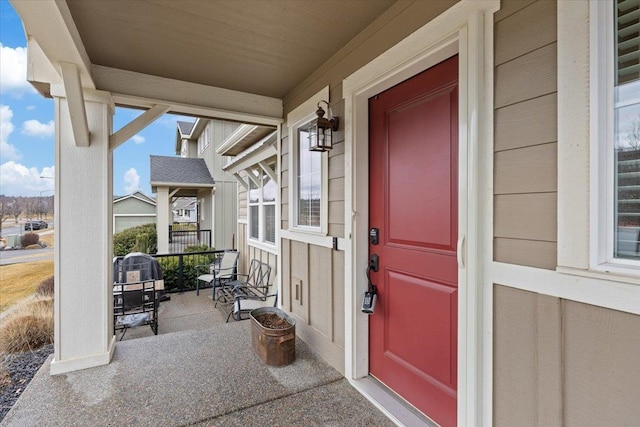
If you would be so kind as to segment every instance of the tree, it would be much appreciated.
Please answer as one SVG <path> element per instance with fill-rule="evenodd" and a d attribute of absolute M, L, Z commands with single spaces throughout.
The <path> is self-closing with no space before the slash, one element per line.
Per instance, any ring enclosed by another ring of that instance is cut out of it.
<path fill-rule="evenodd" d="M 7 203 L 7 199 L 4 195 L 0 196 L 0 234 L 2 231 L 2 226 L 3 222 L 7 219 L 9 215 Z"/>
<path fill-rule="evenodd" d="M 9 214 L 13 216 L 16 223 L 17 224 L 18 223 L 18 219 L 22 212 L 22 205 L 20 199 L 14 197 L 11 201 L 11 202 L 9 206 Z"/>

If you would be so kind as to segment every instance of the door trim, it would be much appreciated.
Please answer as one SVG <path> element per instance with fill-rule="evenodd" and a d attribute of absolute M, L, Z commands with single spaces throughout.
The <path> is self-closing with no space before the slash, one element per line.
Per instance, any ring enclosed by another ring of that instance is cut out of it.
<path fill-rule="evenodd" d="M 369 189 L 368 150 L 368 99 L 454 55 L 459 54 L 459 237 L 465 237 L 462 258 L 463 264 L 459 265 L 458 334 L 458 425 L 492 425 L 492 285 L 487 275 L 493 255 L 492 245 L 493 95 L 493 13 L 499 9 L 499 0 L 484 1 L 460 2 L 345 79 L 343 83 L 343 96 L 345 100 L 345 170 L 352 171 L 345 176 L 345 236 L 347 241 L 345 254 L 345 376 L 352 384 L 391 418 L 395 419 L 392 408 L 382 407 L 357 380 L 368 376 L 368 317 L 360 312 L 360 303 L 366 287 L 365 269 L 368 253 L 368 193 Z"/>

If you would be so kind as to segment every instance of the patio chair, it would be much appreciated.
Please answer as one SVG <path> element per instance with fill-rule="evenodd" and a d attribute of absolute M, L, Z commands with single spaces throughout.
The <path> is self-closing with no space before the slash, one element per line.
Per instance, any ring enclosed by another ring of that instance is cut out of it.
<path fill-rule="evenodd" d="M 239 251 L 225 251 L 221 258 L 217 258 L 211 265 L 196 265 L 196 272 L 197 277 L 196 282 L 196 295 L 199 295 L 200 282 L 204 282 L 213 288 L 212 295 L 213 302 L 217 301 L 217 290 L 236 278 L 237 268 L 237 262 L 239 255 Z M 207 274 L 200 274 L 201 269 L 208 269 L 209 273 Z"/>
<path fill-rule="evenodd" d="M 158 333 L 158 309 L 159 303 L 156 292 L 156 280 L 146 281 L 115 283 L 113 288 L 114 300 L 114 335 L 121 330 L 122 334 L 119 339 L 122 340 L 128 328 L 144 325 L 149 325 L 156 336 Z"/>
<path fill-rule="evenodd" d="M 229 309 L 227 316 L 227 323 L 232 315 L 235 320 L 242 320 L 242 314 L 252 310 L 252 309 L 265 306 L 275 306 L 277 299 L 277 293 L 270 293 L 270 284 L 271 266 L 258 260 L 253 259 L 250 264 L 248 275 L 238 275 L 238 279 L 228 282 L 223 290 L 222 295 L 218 297 L 218 302 L 224 303 Z"/>

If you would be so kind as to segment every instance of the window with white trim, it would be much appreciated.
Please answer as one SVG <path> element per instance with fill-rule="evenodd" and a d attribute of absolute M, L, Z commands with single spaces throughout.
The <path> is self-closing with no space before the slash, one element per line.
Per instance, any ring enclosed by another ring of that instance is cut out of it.
<path fill-rule="evenodd" d="M 640 260 L 640 0 L 615 0 L 613 4 L 613 68 L 613 133 L 612 137 L 613 163 L 613 195 L 614 230 L 612 254 L 613 258 Z"/>
<path fill-rule="evenodd" d="M 316 117 L 317 104 L 323 100 L 329 101 L 329 87 L 327 86 L 301 104 L 287 115 L 289 142 L 289 218 L 288 231 L 326 236 L 328 229 L 328 169 L 329 161 L 327 152 L 309 151 L 308 124 Z"/>
<path fill-rule="evenodd" d="M 278 190 L 278 186 L 264 170 L 258 167 L 252 170 L 253 178 L 248 179 L 249 188 L 248 195 L 248 203 L 249 207 L 248 212 L 249 239 L 269 245 L 275 245 L 276 241 L 276 195 Z M 268 165 L 273 170 L 275 170 L 275 162 Z"/>
<path fill-rule="evenodd" d="M 309 137 L 308 128 L 305 124 L 297 129 L 297 142 L 296 171 L 297 185 L 296 198 L 297 206 L 296 225 L 303 227 L 314 228 L 319 230 L 321 226 L 322 182 L 322 152 L 314 151 L 309 151 Z"/>

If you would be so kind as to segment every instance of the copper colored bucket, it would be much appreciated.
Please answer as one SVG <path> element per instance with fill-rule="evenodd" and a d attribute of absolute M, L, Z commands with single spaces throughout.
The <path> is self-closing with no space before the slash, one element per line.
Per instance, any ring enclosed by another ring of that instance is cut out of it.
<path fill-rule="evenodd" d="M 274 307 L 265 307 L 250 311 L 250 315 L 252 326 L 252 343 L 255 353 L 261 358 L 263 362 L 270 366 L 285 366 L 291 363 L 295 360 L 295 320 L 279 309 Z M 275 329 L 266 327 L 257 320 L 261 314 L 274 314 L 280 319 L 285 320 L 288 326 L 282 329 Z"/>

